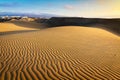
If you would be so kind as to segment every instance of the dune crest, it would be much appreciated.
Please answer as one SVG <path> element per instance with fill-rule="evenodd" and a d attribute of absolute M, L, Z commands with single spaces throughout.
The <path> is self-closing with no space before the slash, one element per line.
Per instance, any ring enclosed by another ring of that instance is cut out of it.
<path fill-rule="evenodd" d="M 1 23 L 0 26 L 1 29 L 0 32 L 12 31 L 19 30 L 28 30 L 28 28 L 24 28 L 19 26 L 14 25 L 16 24 L 10 23 Z"/>
<path fill-rule="evenodd" d="M 13 20 L 15 21 L 10 21 L 2 23 L 0 23 L 0 35 L 7 35 L 21 33 L 32 32 L 42 29 L 43 26 L 41 24 L 33 22 L 27 21 L 21 21 Z"/>

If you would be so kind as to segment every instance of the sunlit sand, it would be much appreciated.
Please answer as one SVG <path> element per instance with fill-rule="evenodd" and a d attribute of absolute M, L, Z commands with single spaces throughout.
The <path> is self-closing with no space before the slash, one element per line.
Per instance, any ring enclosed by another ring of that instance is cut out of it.
<path fill-rule="evenodd" d="M 109 32 L 105 30 L 97 28 L 77 26 L 66 26 L 53 28 L 39 29 L 40 25 L 34 27 L 31 22 L 27 25 L 31 24 L 33 26 L 29 27 L 23 26 L 25 24 L 20 25 L 16 25 L 13 23 L 0 23 L 0 32 L 4 32 L 5 35 L 0 36 L 0 80 L 10 80 L 8 79 L 15 80 L 51 80 L 66 79 L 70 80 L 75 79 L 73 80 L 86 79 L 90 80 L 94 79 L 98 80 L 113 79 L 119 80 L 120 78 L 120 37 Z M 30 32 L 22 32 L 10 34 L 7 32 L 12 31 L 16 31 L 19 30 L 25 30 Z M 35 31 L 30 31 L 33 30 Z"/>

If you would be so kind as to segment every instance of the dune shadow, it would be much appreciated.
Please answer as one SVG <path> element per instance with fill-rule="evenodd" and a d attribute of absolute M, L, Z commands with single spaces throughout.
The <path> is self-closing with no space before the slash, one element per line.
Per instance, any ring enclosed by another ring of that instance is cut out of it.
<path fill-rule="evenodd" d="M 91 27 L 98 27 L 106 30 L 110 32 L 119 36 L 120 36 L 120 19 L 109 19 L 95 18 L 85 18 L 71 17 L 54 17 L 50 18 L 46 23 L 48 24 L 48 27 L 54 27 L 69 26 L 76 26 Z"/>
<path fill-rule="evenodd" d="M 103 23 L 99 24 L 95 24 L 88 26 L 91 27 L 100 28 L 112 33 L 113 34 L 118 35 L 116 36 L 120 36 L 120 25 L 118 24 L 111 23 L 105 24 L 101 24 Z"/>
<path fill-rule="evenodd" d="M 120 23 L 119 19 L 105 19 L 89 18 L 76 18 L 72 17 L 72 18 L 61 17 L 57 18 L 58 17 L 55 17 L 51 18 L 42 22 L 30 21 L 31 22 L 27 21 L 18 21 L 20 20 L 16 21 L 10 21 L 7 23 L 12 23 L 17 26 L 28 28 L 33 28 L 38 30 L 25 30 L 14 31 L 4 32 L 0 32 L 0 35 L 13 34 L 28 32 L 36 31 L 39 30 L 44 29 L 57 27 L 66 26 L 77 26 L 90 27 L 97 28 L 95 27 L 100 28 L 101 28 L 114 34 L 120 36 Z"/>
<path fill-rule="evenodd" d="M 39 23 L 32 21 L 34 22 L 21 21 L 10 21 L 10 23 L 12 23 L 17 26 L 26 27 L 24 28 L 29 28 L 42 29 L 47 28 L 45 24 L 43 23 Z"/>
<path fill-rule="evenodd" d="M 21 33 L 25 33 L 38 31 L 40 30 L 18 30 L 16 31 L 10 31 L 4 32 L 0 32 L 0 36 L 7 35 L 17 34 Z"/>

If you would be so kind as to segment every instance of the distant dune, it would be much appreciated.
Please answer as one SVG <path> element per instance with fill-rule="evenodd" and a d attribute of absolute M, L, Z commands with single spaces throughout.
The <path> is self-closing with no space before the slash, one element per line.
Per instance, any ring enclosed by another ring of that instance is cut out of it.
<path fill-rule="evenodd" d="M 53 80 L 64 79 L 73 80 L 71 79 L 77 80 L 81 79 L 84 80 L 88 79 L 89 80 L 95 80 L 93 79 L 100 80 L 110 79 L 119 80 L 120 78 L 120 37 L 109 32 L 105 30 L 97 28 L 78 26 L 64 26 L 45 29 L 34 28 L 33 22 L 28 24 L 30 27 L 26 26 L 27 23 L 23 22 L 19 24 L 17 23 L 5 23 L 0 24 L 0 32 L 6 32 L 5 35 L 0 36 L 0 80 Z M 8 31 L 15 31 L 18 30 L 36 30 L 32 32 L 27 32 L 16 34 L 18 33 L 14 33 L 10 35 L 9 36 Z"/>
<path fill-rule="evenodd" d="M 89 18 L 75 17 L 53 17 L 44 22 L 47 23 L 49 27 L 53 27 L 68 26 L 82 26 L 87 27 L 85 26 L 90 27 L 96 27 L 103 28 L 114 33 L 118 35 L 120 35 L 120 19 L 119 18 L 117 19 L 111 19 L 97 18 Z"/>
<path fill-rule="evenodd" d="M 21 30 L 31 30 L 28 28 L 24 27 L 15 25 L 14 23 L 1 23 L 0 26 L 0 32 L 12 31 Z M 23 25 L 24 25 L 24 24 L 23 23 Z"/>
<path fill-rule="evenodd" d="M 0 35 L 12 34 L 16 33 L 29 32 L 39 30 L 43 28 L 45 26 L 42 26 L 42 24 L 34 22 L 22 21 L 7 21 L 9 22 L 1 23 L 0 24 Z"/>

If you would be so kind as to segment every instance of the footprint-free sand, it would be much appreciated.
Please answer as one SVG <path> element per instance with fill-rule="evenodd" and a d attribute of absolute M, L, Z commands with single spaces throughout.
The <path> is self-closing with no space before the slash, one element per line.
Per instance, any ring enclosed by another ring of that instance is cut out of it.
<path fill-rule="evenodd" d="M 32 27 L 27 27 L 19 25 L 15 25 L 14 23 L 0 23 L 0 32 L 4 32 L 4 35 L 0 35 L 0 80 L 57 80 L 61 79 L 70 80 L 87 80 L 85 79 L 91 80 L 95 80 L 93 79 L 100 80 L 110 79 L 119 80 L 120 78 L 120 37 L 109 32 L 103 29 L 89 27 L 75 26 L 66 26 L 50 28 L 43 29 L 39 29 Z M 25 23 L 26 25 L 30 25 L 30 23 Z M 19 29 L 21 32 L 17 32 Z M 15 34 L 14 32 L 15 30 L 16 32 Z M 22 30 L 24 31 L 23 33 Z M 11 32 L 10 34 L 8 33 Z"/>

